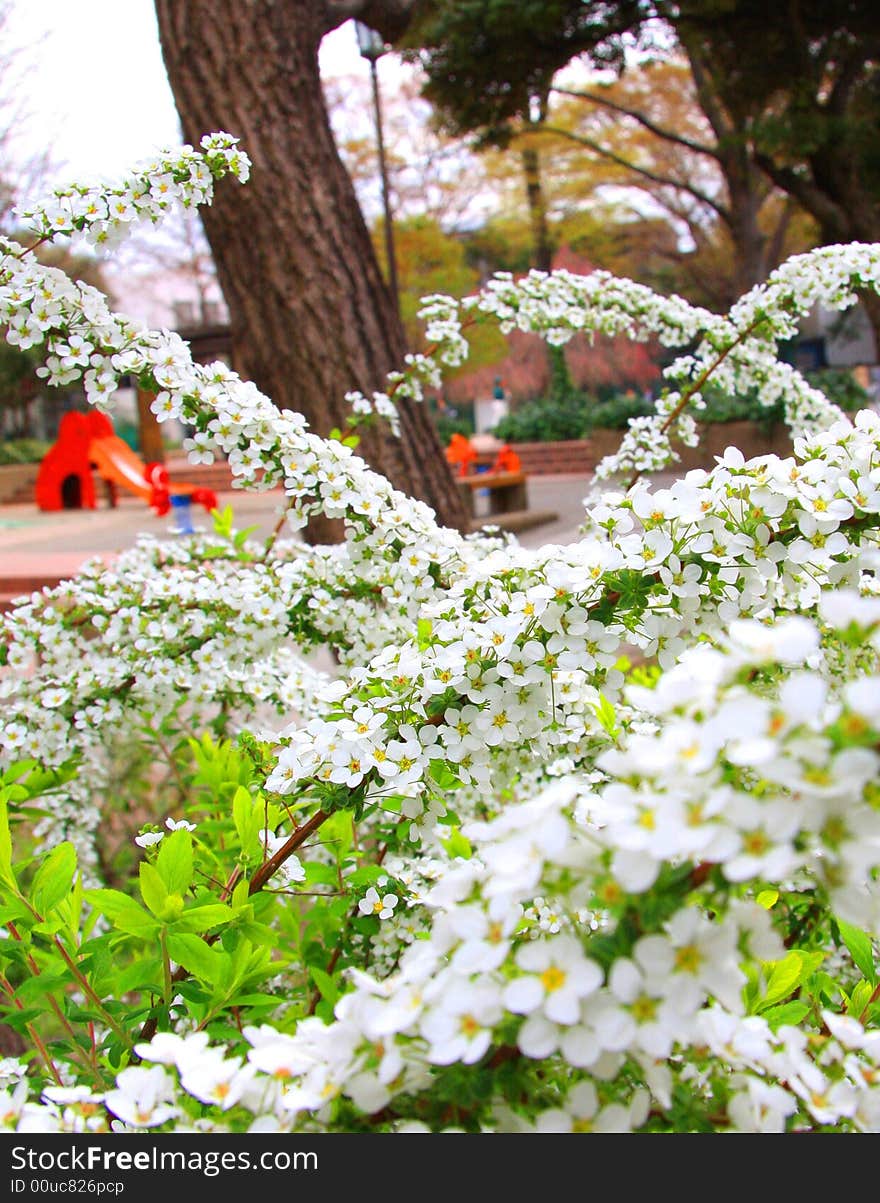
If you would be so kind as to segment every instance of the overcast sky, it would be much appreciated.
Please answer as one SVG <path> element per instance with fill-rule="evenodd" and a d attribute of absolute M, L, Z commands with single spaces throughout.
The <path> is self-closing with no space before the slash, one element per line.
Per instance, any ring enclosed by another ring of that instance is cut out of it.
<path fill-rule="evenodd" d="M 4 33 L 8 43 L 19 49 L 18 68 L 24 73 L 19 87 L 26 115 L 19 142 L 22 152 L 47 144 L 58 167 L 57 180 L 116 177 L 130 165 L 180 138 L 177 118 L 162 61 L 152 0 L 15 0 L 13 15 Z M 326 38 L 322 48 L 322 68 L 333 71 L 369 71 L 366 63 L 359 59 L 352 23 Z"/>

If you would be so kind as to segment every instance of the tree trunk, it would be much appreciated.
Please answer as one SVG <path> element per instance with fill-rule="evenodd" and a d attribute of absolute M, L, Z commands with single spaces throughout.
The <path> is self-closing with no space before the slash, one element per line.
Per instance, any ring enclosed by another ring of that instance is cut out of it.
<path fill-rule="evenodd" d="M 151 404 L 155 399 L 156 394 L 138 387 L 136 392 L 138 423 L 138 442 L 141 455 L 146 462 L 165 463 L 165 455 L 162 428 L 151 408 Z"/>
<path fill-rule="evenodd" d="M 767 249 L 767 237 L 760 226 L 758 216 L 764 197 L 760 192 L 760 184 L 755 170 L 746 165 L 744 170 L 739 170 L 740 165 L 733 167 L 722 158 L 722 164 L 728 191 L 731 235 L 735 254 L 733 281 L 734 301 L 757 284 L 763 283 L 768 274 Z"/>
<path fill-rule="evenodd" d="M 525 180 L 529 217 L 532 239 L 532 265 L 540 270 L 550 271 L 552 263 L 552 248 L 547 223 L 546 205 L 541 180 L 539 151 L 533 147 L 526 147 L 521 152 L 521 158 Z"/>
<path fill-rule="evenodd" d="M 317 48 L 334 21 L 326 15 L 333 6 L 317 0 L 279 3 L 267 0 L 155 0 L 163 54 L 186 140 L 196 145 L 206 131 L 224 130 L 236 135 L 254 163 L 250 182 L 243 187 L 229 180 L 218 188 L 215 203 L 204 211 L 204 223 L 230 313 L 235 367 L 280 406 L 302 412 L 318 434 L 346 426 L 346 391 L 383 389 L 387 372 L 402 366 L 405 352 L 404 332 L 377 261 L 352 185 L 335 147 L 320 83 Z M 426 406 L 401 401 L 402 438 L 396 440 L 385 427 L 366 431 L 358 451 L 398 488 L 431 504 L 443 524 L 462 528 L 467 524 L 462 504 Z M 335 527 L 323 521 L 311 537 L 332 538 Z"/>

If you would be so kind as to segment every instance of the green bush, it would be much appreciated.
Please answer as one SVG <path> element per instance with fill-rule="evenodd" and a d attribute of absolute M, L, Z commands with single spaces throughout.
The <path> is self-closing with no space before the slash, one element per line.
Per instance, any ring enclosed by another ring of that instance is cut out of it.
<path fill-rule="evenodd" d="M 19 464 L 39 463 L 48 451 L 50 444 L 41 440 L 30 438 L 22 438 L 0 442 L 0 466 Z"/>
<path fill-rule="evenodd" d="M 648 415 L 653 412 L 653 402 L 639 395 L 630 393 L 613 397 L 609 400 L 591 405 L 586 413 L 588 423 L 586 433 L 593 429 L 626 429 L 629 419 Z"/>
<path fill-rule="evenodd" d="M 524 405 L 500 421 L 494 431 L 498 438 L 511 442 L 543 442 L 573 440 L 588 437 L 591 430 L 599 428 L 625 429 L 630 418 L 652 413 L 652 403 L 634 394 L 619 395 L 601 403 L 585 393 L 570 393 L 567 397 L 545 398 Z"/>
<path fill-rule="evenodd" d="M 708 388 L 702 391 L 706 407 L 698 416 L 701 421 L 716 423 L 724 423 L 736 421 L 752 421 L 765 429 L 785 420 L 783 403 L 779 402 L 769 407 L 761 405 L 755 393 L 733 397 L 717 389 Z M 848 371 L 837 369 L 824 369 L 807 374 L 808 381 L 823 392 L 832 402 L 849 413 L 862 408 L 869 403 L 869 396 Z"/>
<path fill-rule="evenodd" d="M 454 434 L 460 434 L 468 439 L 475 433 L 474 423 L 465 415 L 460 414 L 453 416 L 443 413 L 435 413 L 433 419 L 440 439 L 444 446 L 448 444 Z"/>
<path fill-rule="evenodd" d="M 587 422 L 588 399 L 584 397 L 571 397 L 565 400 L 554 400 L 542 399 L 527 403 L 505 417 L 496 425 L 494 432 L 497 438 L 507 442 L 546 442 L 572 440 L 582 438 Z"/>
<path fill-rule="evenodd" d="M 818 388 L 835 404 L 845 411 L 852 412 L 866 407 L 870 400 L 868 393 L 857 381 L 850 371 L 840 369 L 827 368 L 807 374 L 807 379 Z"/>

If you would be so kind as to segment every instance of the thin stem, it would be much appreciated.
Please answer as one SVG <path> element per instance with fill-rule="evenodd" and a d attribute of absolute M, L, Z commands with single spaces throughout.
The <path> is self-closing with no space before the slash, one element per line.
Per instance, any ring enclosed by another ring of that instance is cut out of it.
<path fill-rule="evenodd" d="M 21 261 L 25 256 L 34 252 L 39 247 L 53 240 L 54 233 L 46 233 L 29 246 L 22 248 L 21 253 L 12 255 L 10 257 Z"/>
<path fill-rule="evenodd" d="M 77 1055 L 85 1055 L 79 1045 L 77 1036 L 55 997 L 51 991 L 47 991 L 46 996 L 50 1007 L 71 1042 L 71 1048 L 76 1051 Z M 34 977 L 41 977 L 41 971 L 35 959 L 31 953 L 25 953 L 26 962 Z M 96 1057 L 96 1053 L 93 1045 L 92 1056 L 80 1062 L 100 1076 L 101 1076 Z M 9 921 L 6 926 L 12 938 L 18 942 L 23 943 L 21 936 L 13 922 Z"/>
<path fill-rule="evenodd" d="M 306 840 L 315 831 L 329 818 L 329 813 L 319 809 L 312 817 L 295 830 L 285 843 L 257 870 L 250 882 L 248 894 L 252 895 L 261 890 L 265 884 L 281 866 Z"/>
<path fill-rule="evenodd" d="M 665 434 L 683 411 L 693 395 L 699 391 L 711 375 L 730 354 L 737 347 L 765 320 L 764 314 L 757 318 L 731 342 L 685 391 L 681 399 L 668 416 L 660 428 L 660 434 Z M 625 487 L 625 491 L 629 491 L 641 476 L 644 470 L 639 468 L 632 476 Z"/>
<path fill-rule="evenodd" d="M 57 934 L 52 940 L 70 970 L 86 995 L 97 1009 L 99 1013 L 111 1029 L 123 1042 L 127 1046 L 131 1045 L 130 1037 L 110 1013 L 106 1011 L 103 1002 L 96 993 L 86 977 L 79 968 L 64 946 Z"/>
<path fill-rule="evenodd" d="M 25 1022 L 25 1029 L 55 1082 L 59 1087 L 63 1086 L 63 1081 L 57 1068 L 42 1040 L 30 1022 Z M 14 1007 L 21 1011 L 26 1010 L 16 995 L 15 990 L 4 974 L 0 973 L 0 987 L 7 996 Z"/>
<path fill-rule="evenodd" d="M 859 1022 L 864 1026 L 868 1017 L 869 1012 L 874 1003 L 880 999 L 880 983 L 878 983 L 867 1002 L 866 1006 L 859 1017 Z"/>
<path fill-rule="evenodd" d="M 291 496 L 287 500 L 286 504 L 275 526 L 265 542 L 263 551 L 264 559 L 268 557 L 286 523 L 288 515 L 294 504 L 295 499 Z"/>
<path fill-rule="evenodd" d="M 295 830 L 282 847 L 258 869 L 249 885 L 249 897 L 260 891 L 281 866 L 329 816 L 329 812 L 318 810 L 312 817 Z M 144 1023 L 139 1034 L 139 1042 L 149 1042 L 157 1032 L 158 1020 L 156 1016 L 151 1016 Z M 241 870 L 236 868 L 231 875 L 221 897 L 228 898 L 241 876 Z M 170 977 L 170 985 L 186 980 L 188 972 L 181 964 Z M 209 945 L 217 941 L 218 935 L 204 938 Z"/>
<path fill-rule="evenodd" d="M 172 998 L 172 974 L 167 945 L 167 929 L 163 926 L 161 932 L 160 942 L 162 959 L 163 975 L 163 999 L 166 1007 L 170 1006 Z"/>
<path fill-rule="evenodd" d="M 181 799 L 186 798 L 188 791 L 187 784 L 184 779 L 174 756 L 173 751 L 169 749 L 161 734 L 154 728 L 147 725 L 147 729 L 166 760 L 171 775 L 177 784 L 179 794 Z"/>

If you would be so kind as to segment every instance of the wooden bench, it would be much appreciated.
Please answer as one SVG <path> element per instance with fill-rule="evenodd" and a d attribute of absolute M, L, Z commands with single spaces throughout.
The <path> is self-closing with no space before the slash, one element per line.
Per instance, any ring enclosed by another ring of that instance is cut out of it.
<path fill-rule="evenodd" d="M 487 489 L 490 515 L 506 514 L 528 509 L 526 475 L 521 472 L 482 472 L 460 477 L 456 481 L 462 493 L 468 512 L 472 517 L 476 516 L 475 499 L 478 490 Z"/>

